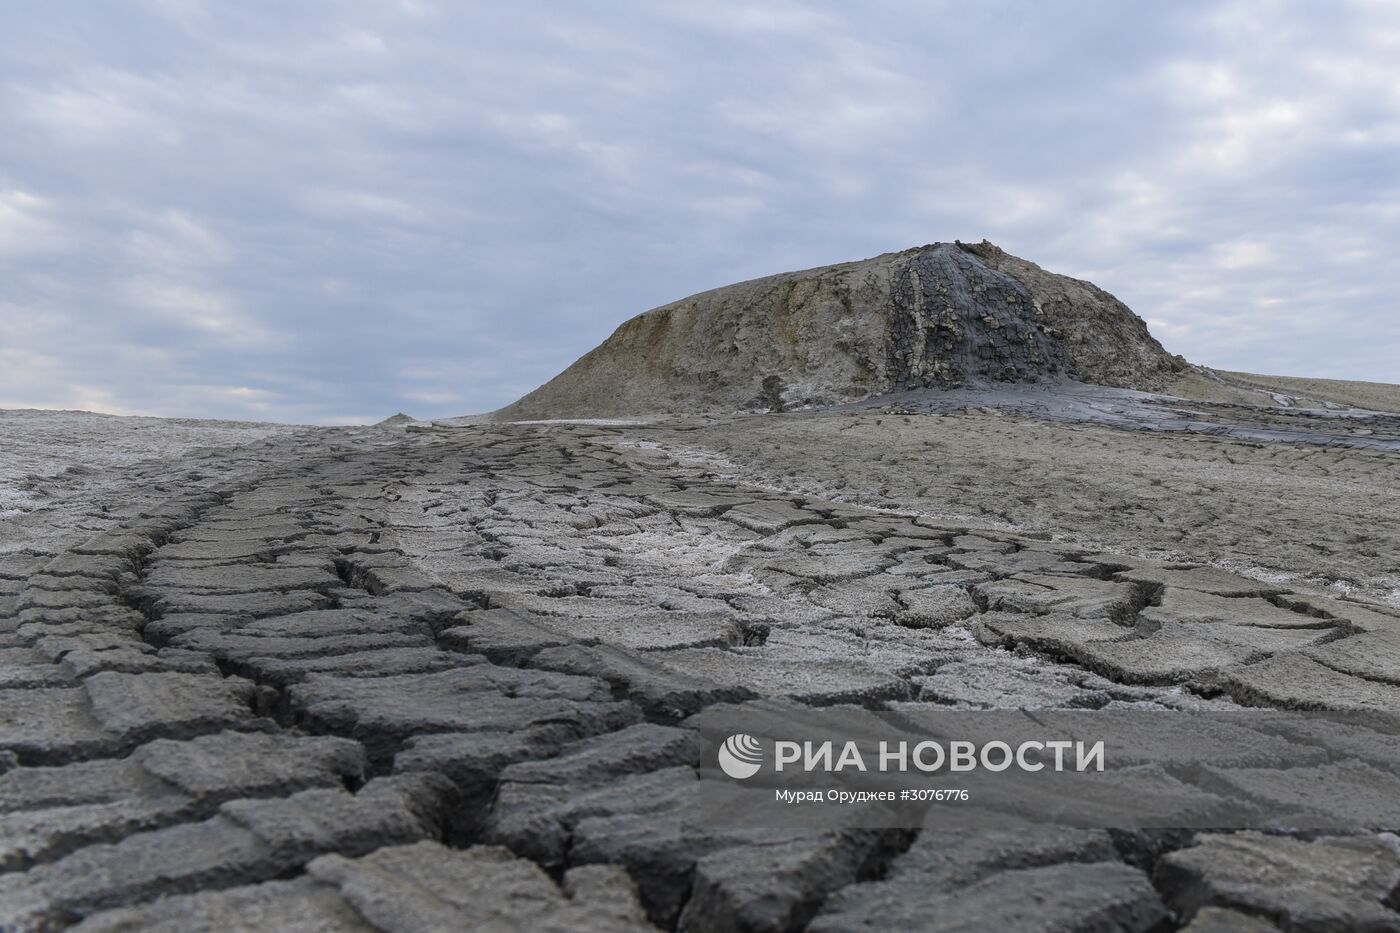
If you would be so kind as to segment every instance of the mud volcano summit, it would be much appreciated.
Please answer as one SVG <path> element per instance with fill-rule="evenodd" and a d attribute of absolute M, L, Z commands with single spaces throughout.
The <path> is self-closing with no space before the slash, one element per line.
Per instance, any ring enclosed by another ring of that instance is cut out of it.
<path fill-rule="evenodd" d="M 1091 283 L 1051 273 L 984 240 L 981 244 L 937 243 L 859 261 L 764 277 L 704 292 L 638 315 L 553 380 L 498 413 L 513 418 L 824 407 L 903 390 L 1069 380 L 1148 391 L 1161 389 L 1187 368 L 1182 358 L 1169 354 L 1125 304 Z"/>

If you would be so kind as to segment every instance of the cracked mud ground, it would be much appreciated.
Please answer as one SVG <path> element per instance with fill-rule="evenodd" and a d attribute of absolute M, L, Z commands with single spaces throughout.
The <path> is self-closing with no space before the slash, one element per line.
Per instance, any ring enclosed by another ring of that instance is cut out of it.
<path fill-rule="evenodd" d="M 894 416 L 877 412 L 622 424 L 470 424 L 227 435 L 218 446 L 28 479 L 31 506 L 4 516 L 0 577 L 0 929 L 114 930 L 802 929 L 1133 930 L 1400 930 L 1400 847 L 1392 835 L 1302 839 L 1248 833 L 1135 835 L 1064 829 L 1029 837 L 870 830 L 803 834 L 695 827 L 682 821 L 696 788 L 700 745 L 686 718 L 712 706 L 784 699 L 808 705 L 1185 709 L 1251 707 L 1400 710 L 1400 612 L 1395 605 L 1395 454 L 1199 437 L 1167 437 L 991 416 Z"/>

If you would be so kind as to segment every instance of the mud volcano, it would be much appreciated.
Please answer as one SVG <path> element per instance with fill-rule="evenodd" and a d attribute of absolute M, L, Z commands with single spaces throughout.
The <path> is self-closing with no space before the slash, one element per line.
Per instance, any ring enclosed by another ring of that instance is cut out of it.
<path fill-rule="evenodd" d="M 820 407 L 902 390 L 1072 379 L 1123 388 L 1157 390 L 1185 368 L 1184 361 L 1167 353 L 1128 306 L 1090 283 L 1050 273 L 985 241 L 980 244 L 938 243 L 860 261 L 765 277 L 705 292 L 636 316 L 556 378 L 499 413 L 504 419 Z"/>

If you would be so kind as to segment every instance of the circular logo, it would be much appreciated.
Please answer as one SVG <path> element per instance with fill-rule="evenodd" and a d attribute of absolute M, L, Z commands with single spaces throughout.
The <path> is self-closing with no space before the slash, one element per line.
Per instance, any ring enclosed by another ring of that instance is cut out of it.
<path fill-rule="evenodd" d="M 751 736 L 741 733 L 732 735 L 722 744 L 718 752 L 718 763 L 725 774 L 732 778 L 742 780 L 751 777 L 758 772 L 762 764 L 763 755 L 761 742 Z"/>

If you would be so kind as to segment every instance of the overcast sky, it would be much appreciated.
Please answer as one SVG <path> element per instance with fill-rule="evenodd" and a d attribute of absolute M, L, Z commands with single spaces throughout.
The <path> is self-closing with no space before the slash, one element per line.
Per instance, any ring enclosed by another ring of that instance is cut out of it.
<path fill-rule="evenodd" d="M 313 422 L 376 420 L 401 409 L 422 418 L 494 409 L 550 378 L 635 313 L 712 286 L 944 240 L 990 240 L 1051 270 L 1091 279 L 1133 306 L 1170 350 L 1224 369 L 1400 382 L 1400 3 L 867 2 L 863 3 L 632 2 L 71 2 L 8 0 L 0 36 L 0 405 Z"/>

